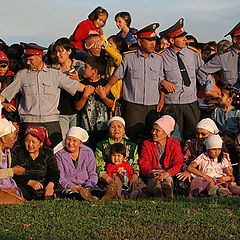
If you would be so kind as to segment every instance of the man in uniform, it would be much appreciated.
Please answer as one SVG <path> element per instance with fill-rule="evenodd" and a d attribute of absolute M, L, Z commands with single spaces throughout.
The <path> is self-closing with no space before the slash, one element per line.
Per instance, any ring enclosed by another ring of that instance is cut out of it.
<path fill-rule="evenodd" d="M 44 48 L 41 47 L 35 44 L 20 43 L 24 46 L 25 51 L 26 63 L 29 67 L 17 73 L 13 82 L 7 87 L 2 92 L 0 96 L 2 103 L 6 98 L 9 102 L 19 91 L 22 94 L 19 107 L 20 120 L 22 124 L 21 126 L 23 130 L 30 126 L 44 126 L 48 131 L 49 137 L 53 147 L 62 140 L 62 136 L 58 117 L 59 111 L 57 110 L 60 94 L 60 88 L 64 89 L 72 95 L 74 95 L 78 89 L 78 91 L 83 91 L 84 85 L 74 80 L 70 80 L 67 75 L 63 74 L 60 70 L 49 68 L 43 63 L 42 57 Z"/>
<path fill-rule="evenodd" d="M 197 70 L 202 66 L 203 62 L 197 50 L 190 46 L 186 46 L 187 40 L 185 36 L 187 34 L 183 28 L 183 17 L 171 27 L 160 33 L 160 36 L 166 36 L 171 46 L 161 52 L 163 60 L 163 65 L 164 77 L 160 83 L 164 87 L 165 91 L 165 104 L 162 110 L 162 114 L 169 114 L 175 119 L 183 135 L 183 138 L 186 140 L 193 136 L 195 131 L 197 122 L 200 120 L 200 112 L 197 101 L 197 85 L 196 87 Z M 164 103 L 164 94 L 161 92 L 161 108 Z M 211 91 L 211 80 L 208 85 Z M 201 81 L 200 84 L 204 86 L 205 82 Z"/>
<path fill-rule="evenodd" d="M 108 93 L 112 85 L 114 85 L 119 79 L 123 79 L 124 118 L 125 117 L 127 134 L 129 138 L 135 140 L 140 134 L 149 135 L 152 123 L 157 113 L 157 107 L 160 97 L 159 93 L 160 85 L 160 75 L 162 75 L 162 57 L 154 51 L 156 44 L 156 40 L 157 38 L 155 30 L 159 25 L 158 23 L 154 23 L 138 31 L 136 35 L 139 47 L 137 50 L 130 51 L 124 54 L 121 64 L 115 71 L 105 88 Z"/>
<path fill-rule="evenodd" d="M 225 84 L 226 85 L 230 85 L 235 87 L 240 88 L 240 21 L 230 32 L 225 35 L 225 38 L 227 35 L 231 35 L 232 39 L 232 46 L 231 46 L 227 49 L 221 52 L 220 52 L 213 58 L 208 62 L 201 67 L 199 71 L 199 74 L 203 80 L 207 75 L 213 73 L 220 71 L 221 76 Z"/>

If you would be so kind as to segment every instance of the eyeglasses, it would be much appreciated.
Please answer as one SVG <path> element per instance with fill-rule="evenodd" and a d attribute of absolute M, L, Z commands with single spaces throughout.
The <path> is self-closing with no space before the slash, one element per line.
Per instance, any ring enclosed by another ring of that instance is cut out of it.
<path fill-rule="evenodd" d="M 9 65 L 6 64 L 1 64 L 0 67 L 5 68 Z"/>

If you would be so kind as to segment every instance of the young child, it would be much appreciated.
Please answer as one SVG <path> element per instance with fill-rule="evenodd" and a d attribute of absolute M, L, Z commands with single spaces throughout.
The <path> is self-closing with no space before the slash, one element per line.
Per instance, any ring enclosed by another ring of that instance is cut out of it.
<path fill-rule="evenodd" d="M 131 21 L 131 17 L 129 13 L 127 12 L 120 12 L 116 14 L 115 19 L 117 27 L 120 29 L 120 32 L 116 35 L 121 37 L 127 42 L 128 46 L 129 46 L 134 43 L 137 43 L 137 39 L 133 36 L 138 30 L 130 27 Z"/>
<path fill-rule="evenodd" d="M 227 86 L 222 91 L 222 96 L 220 100 L 220 108 L 216 108 L 212 113 L 211 117 L 215 122 L 219 130 L 219 133 L 227 147 L 232 163 L 238 163 L 238 155 L 236 149 L 238 150 L 240 136 L 239 134 L 240 112 L 239 107 L 240 109 L 239 100 L 240 98 L 239 91 L 233 87 Z M 235 178 L 239 178 L 239 173 L 237 173 L 237 168 L 234 168 L 234 174 Z"/>
<path fill-rule="evenodd" d="M 234 178 L 232 173 L 230 164 L 225 153 L 222 152 L 222 138 L 218 135 L 212 135 L 206 139 L 205 143 L 207 151 L 203 153 L 194 160 L 188 167 L 188 171 L 198 176 L 194 179 L 202 178 L 202 183 L 199 189 L 198 195 L 203 195 L 206 191 L 208 196 L 229 196 L 228 184 L 234 184 Z M 193 184 L 193 180 L 191 184 Z"/>
<path fill-rule="evenodd" d="M 105 136 L 103 135 L 107 129 L 108 114 L 108 110 L 113 106 L 114 98 L 111 92 L 106 96 L 104 89 L 104 87 L 107 83 L 106 79 L 101 77 L 105 74 L 105 63 L 103 59 L 95 56 L 91 56 L 86 60 L 84 72 L 83 76 L 86 79 L 80 82 L 86 86 L 84 92 L 80 96 L 80 100 L 75 103 L 76 108 L 79 112 L 81 110 L 80 126 L 89 132 L 90 138 L 90 146 L 93 139 L 95 143 Z"/>
<path fill-rule="evenodd" d="M 133 174 L 133 170 L 132 167 L 129 162 L 125 161 L 124 160 L 126 156 L 126 150 L 125 146 L 121 143 L 114 143 L 111 147 L 110 151 L 111 161 L 113 163 L 109 163 L 106 167 L 106 169 L 108 176 L 116 181 L 116 177 L 117 177 L 121 180 L 122 186 L 121 186 L 117 189 L 117 193 L 120 197 L 121 199 L 121 194 L 128 196 L 132 199 L 138 197 L 140 194 L 140 189 L 136 188 L 130 193 L 128 186 L 128 184 Z"/>
<path fill-rule="evenodd" d="M 76 49 L 84 50 L 83 49 L 83 40 L 87 38 L 89 34 L 99 34 L 100 37 L 102 34 L 102 28 L 105 24 L 107 20 L 108 16 L 108 12 L 100 6 L 95 9 L 88 15 L 88 19 L 83 21 L 79 23 L 73 34 L 71 35 L 70 39 L 74 45 Z"/>

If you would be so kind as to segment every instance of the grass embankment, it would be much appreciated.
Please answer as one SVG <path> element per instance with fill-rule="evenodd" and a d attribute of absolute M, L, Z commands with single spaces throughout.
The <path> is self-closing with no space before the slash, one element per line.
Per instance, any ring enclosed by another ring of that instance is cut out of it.
<path fill-rule="evenodd" d="M 0 240 L 11 239 L 12 240 L 23 239 L 81 239 L 157 239 L 240 239 L 240 199 L 238 196 L 229 198 L 206 198 L 192 199 L 177 196 L 172 200 L 159 200 L 153 199 L 149 200 L 127 201 L 81 201 L 65 200 L 34 201 L 28 202 L 24 205 L 0 206 L 1 215 L 0 220 Z"/>

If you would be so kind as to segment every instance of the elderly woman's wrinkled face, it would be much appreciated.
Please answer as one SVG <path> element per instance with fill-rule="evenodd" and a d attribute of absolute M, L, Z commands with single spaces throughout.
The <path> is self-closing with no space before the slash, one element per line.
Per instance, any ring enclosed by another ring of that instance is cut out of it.
<path fill-rule="evenodd" d="M 81 147 L 82 143 L 78 138 L 70 136 L 69 135 L 66 139 L 66 144 L 65 142 L 67 150 L 72 153 L 77 152 L 78 152 L 80 147 Z"/>
<path fill-rule="evenodd" d="M 125 131 L 124 125 L 119 121 L 117 120 L 113 120 L 115 121 L 112 121 L 109 127 L 109 129 L 110 137 L 114 139 L 122 139 L 124 135 Z"/>
<path fill-rule="evenodd" d="M 36 153 L 38 152 L 40 148 L 43 144 L 38 138 L 30 134 L 27 134 L 25 137 L 24 141 L 26 150 L 30 153 Z"/>
<path fill-rule="evenodd" d="M 198 142 L 203 144 L 204 140 L 210 136 L 214 134 L 209 131 L 205 129 L 201 128 L 197 128 L 196 131 L 196 138 L 198 141 Z"/>
<path fill-rule="evenodd" d="M 152 138 L 154 142 L 160 142 L 160 141 L 165 139 L 167 138 L 167 134 L 166 133 L 158 124 L 154 124 L 153 126 L 152 133 Z"/>

